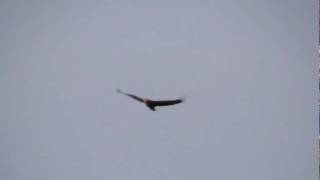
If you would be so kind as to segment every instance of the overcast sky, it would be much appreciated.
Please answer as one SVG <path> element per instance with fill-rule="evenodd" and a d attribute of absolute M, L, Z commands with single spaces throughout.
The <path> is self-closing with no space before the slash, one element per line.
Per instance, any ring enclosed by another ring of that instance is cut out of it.
<path fill-rule="evenodd" d="M 13 180 L 194 180 L 254 180 L 289 180 L 316 179 L 318 174 L 317 137 L 317 36 L 318 9 L 315 1 L 288 0 L 228 0 L 156 0 L 62 1 L 1 1 L 0 7 L 0 179 Z M 165 99 L 186 96 L 188 101 L 177 106 L 160 108 L 154 113 L 141 104 L 115 92 L 116 88 L 144 97 L 156 99 Z"/>

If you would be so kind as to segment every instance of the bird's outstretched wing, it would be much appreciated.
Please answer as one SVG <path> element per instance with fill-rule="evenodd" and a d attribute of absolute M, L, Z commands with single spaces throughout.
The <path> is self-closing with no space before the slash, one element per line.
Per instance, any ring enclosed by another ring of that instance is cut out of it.
<path fill-rule="evenodd" d="M 155 111 L 156 111 L 155 107 L 158 106 L 168 106 L 177 104 L 181 103 L 185 101 L 185 98 L 180 98 L 172 100 L 163 100 L 157 101 L 143 98 L 136 96 L 135 95 L 123 92 L 121 90 L 117 89 L 116 92 L 120 93 L 120 94 L 128 96 L 136 100 L 145 104 L 150 110 Z"/>
<path fill-rule="evenodd" d="M 117 88 L 116 92 L 120 93 L 120 94 L 128 96 L 140 102 L 144 103 L 145 101 L 145 99 L 134 95 L 133 94 L 125 93 L 118 89 Z"/>
<path fill-rule="evenodd" d="M 151 101 L 151 105 L 154 106 L 166 106 L 178 104 L 183 102 L 185 100 L 183 99 L 176 99 L 174 100 L 169 100 L 155 101 Z"/>

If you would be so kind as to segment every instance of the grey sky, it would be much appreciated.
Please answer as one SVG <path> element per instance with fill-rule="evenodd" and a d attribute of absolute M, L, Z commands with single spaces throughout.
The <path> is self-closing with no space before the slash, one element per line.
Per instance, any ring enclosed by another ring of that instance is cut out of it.
<path fill-rule="evenodd" d="M 285 1 L 267 0 L 261 1 L 245 0 L 215 1 L 203 0 L 125 1 L 104 1 L 2 1 L 0 8 L 0 100 L 0 179 L 15 180 L 56 179 L 93 180 L 165 180 L 210 180 L 215 179 L 236 180 L 291 180 L 314 179 L 318 173 L 316 152 L 317 120 L 317 7 L 314 1 L 289 0 Z M 187 102 L 178 106 L 160 109 L 156 112 L 152 112 L 142 105 L 114 92 L 117 88 L 145 97 L 164 99 L 186 96 Z"/>

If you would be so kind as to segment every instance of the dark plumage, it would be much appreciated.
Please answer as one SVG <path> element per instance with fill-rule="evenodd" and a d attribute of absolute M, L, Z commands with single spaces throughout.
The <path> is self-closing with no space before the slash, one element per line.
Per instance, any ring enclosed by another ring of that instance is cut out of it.
<path fill-rule="evenodd" d="M 178 104 L 184 102 L 184 98 L 182 98 L 171 100 L 161 100 L 159 101 L 147 99 L 136 96 L 132 94 L 122 92 L 121 90 L 117 89 L 116 92 L 120 93 L 120 94 L 128 96 L 136 100 L 145 104 L 150 110 L 155 111 L 156 111 L 155 107 L 158 106 L 168 106 Z"/>

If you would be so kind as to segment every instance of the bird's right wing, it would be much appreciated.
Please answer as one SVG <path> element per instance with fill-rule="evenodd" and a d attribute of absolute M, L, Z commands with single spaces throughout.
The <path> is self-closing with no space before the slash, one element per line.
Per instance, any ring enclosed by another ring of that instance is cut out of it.
<path fill-rule="evenodd" d="M 170 100 L 156 101 L 152 101 L 153 105 L 156 106 L 166 106 L 178 104 L 183 102 L 185 100 L 183 99 L 177 99 L 175 100 Z"/>

